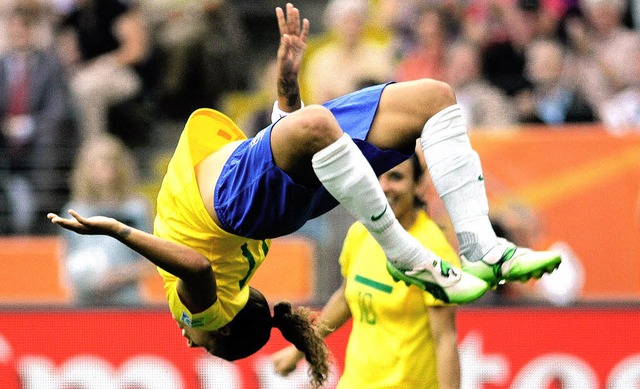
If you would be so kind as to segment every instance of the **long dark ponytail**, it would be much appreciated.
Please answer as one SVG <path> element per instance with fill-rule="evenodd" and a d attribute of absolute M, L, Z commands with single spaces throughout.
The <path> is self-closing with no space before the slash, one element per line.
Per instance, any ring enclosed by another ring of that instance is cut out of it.
<path fill-rule="evenodd" d="M 307 308 L 299 307 L 294 312 L 290 303 L 286 302 L 279 302 L 274 308 L 273 326 L 279 329 L 286 340 L 292 343 L 299 350 L 305 354 L 305 358 L 310 366 L 310 371 L 312 379 L 312 386 L 317 387 L 322 386 L 328 377 L 329 364 L 328 361 L 328 350 L 324 341 L 316 334 L 310 318 L 310 312 Z"/>
<path fill-rule="evenodd" d="M 282 334 L 284 338 L 305 354 L 306 359 L 310 366 L 311 382 L 314 387 L 319 387 L 323 385 L 328 377 L 329 364 L 327 347 L 323 340 L 315 334 L 310 310 L 302 307 L 293 310 L 291 304 L 287 302 L 281 302 L 275 305 L 273 318 L 266 299 L 262 293 L 254 288 L 250 288 L 250 294 L 246 305 L 227 326 L 229 331 L 217 336 L 215 355 L 229 361 L 232 361 L 250 356 L 264 346 L 270 337 L 272 327 L 277 328 Z"/>

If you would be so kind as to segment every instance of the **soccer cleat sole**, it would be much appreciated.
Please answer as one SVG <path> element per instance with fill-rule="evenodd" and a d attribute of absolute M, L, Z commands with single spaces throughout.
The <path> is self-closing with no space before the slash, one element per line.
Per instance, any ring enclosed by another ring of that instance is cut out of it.
<path fill-rule="evenodd" d="M 550 273 L 559 267 L 561 260 L 561 256 L 557 254 L 540 260 L 534 260 L 535 263 L 528 263 L 528 261 L 521 263 L 516 259 L 516 266 L 508 270 L 506 275 L 501 272 L 502 261 L 494 265 L 490 265 L 482 261 L 474 262 L 465 262 L 463 265 L 463 270 L 489 283 L 492 290 L 497 285 L 502 283 L 515 281 L 526 282 L 533 278 L 537 279 L 541 278 L 544 274 Z"/>
<path fill-rule="evenodd" d="M 556 270 L 560 266 L 562 257 L 558 256 L 551 262 L 544 267 L 528 273 L 511 276 L 507 276 L 502 278 L 503 280 L 508 281 L 515 281 L 526 282 L 533 278 L 534 279 L 539 279 L 545 274 L 549 274 Z"/>

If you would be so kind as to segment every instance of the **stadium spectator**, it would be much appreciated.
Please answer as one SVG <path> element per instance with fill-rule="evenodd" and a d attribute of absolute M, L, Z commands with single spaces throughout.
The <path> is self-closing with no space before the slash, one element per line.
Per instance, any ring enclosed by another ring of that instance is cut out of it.
<path fill-rule="evenodd" d="M 576 7 L 576 1 L 554 0 L 505 0 L 495 1 L 474 0 L 466 2 L 452 2 L 457 4 L 460 23 L 459 29 L 461 37 L 482 46 L 486 44 L 490 45 L 510 39 L 510 35 L 514 33 L 522 37 L 527 34 L 532 34 L 539 38 L 552 38 L 557 36 L 560 32 L 561 23 L 567 13 Z M 510 31 L 511 27 L 522 31 Z M 521 29 L 528 29 L 529 33 Z"/>
<path fill-rule="evenodd" d="M 369 3 L 371 8 L 369 19 L 377 25 L 381 33 L 387 35 L 394 60 L 403 57 L 411 48 L 415 40 L 413 28 L 415 26 L 417 1 L 413 0 L 380 0 Z"/>
<path fill-rule="evenodd" d="M 536 17 L 539 7 L 539 3 L 532 11 L 525 2 L 492 2 L 495 21 L 491 28 L 491 33 L 482 44 L 482 67 L 484 77 L 508 95 L 512 97 L 530 89 L 530 84 L 525 75 L 526 60 L 525 55 L 525 50 L 528 45 L 538 34 L 536 28 L 537 24 L 530 20 Z"/>
<path fill-rule="evenodd" d="M 480 50 L 474 43 L 458 41 L 448 47 L 446 57 L 444 78 L 454 89 L 458 103 L 465 114 L 470 130 L 503 128 L 517 123 L 516 113 L 512 106 L 510 98 L 499 89 L 487 81 L 482 74 Z"/>
<path fill-rule="evenodd" d="M 392 74 L 392 54 L 388 45 L 367 38 L 365 29 L 369 7 L 367 0 L 332 0 L 326 5 L 324 17 L 326 29 L 331 38 L 328 42 L 309 54 L 304 68 L 303 80 L 308 89 L 309 99 L 306 103 L 321 103 L 353 91 L 357 89 L 357 84 L 361 79 L 366 78 L 381 80 L 389 80 Z"/>
<path fill-rule="evenodd" d="M 227 92 L 245 89 L 249 70 L 242 56 L 246 54 L 248 42 L 247 32 L 243 25 L 240 15 L 234 2 L 223 0 L 140 0 L 141 5 L 151 29 L 155 31 L 154 46 L 157 51 L 158 78 L 154 91 L 160 114 L 167 118 L 184 120 L 197 108 L 205 107 L 220 108 L 222 96 Z"/>
<path fill-rule="evenodd" d="M 546 39 L 544 40 L 536 40 L 527 47 L 526 54 L 526 76 L 532 84 L 532 90 L 521 94 L 516 98 L 519 122 L 524 123 L 541 123 L 551 126 L 559 126 L 567 123 L 590 122 L 596 121 L 593 109 L 582 94 L 571 82 L 571 77 L 567 76 L 567 65 L 565 49 L 559 41 Z"/>
<path fill-rule="evenodd" d="M 411 50 L 409 50 L 405 56 L 401 58 L 396 66 L 395 75 L 395 79 L 398 81 L 414 80 L 424 78 L 431 78 L 439 80 L 444 80 L 446 47 L 450 40 L 449 32 L 447 30 L 445 13 L 441 8 L 431 5 L 422 7 L 418 11 L 419 13 L 414 26 L 415 41 Z"/>
<path fill-rule="evenodd" d="M 54 33 L 57 14 L 58 9 L 55 6 L 55 0 L 4 0 L 0 2 L 0 55 L 10 48 L 10 41 L 11 41 L 8 23 L 14 13 L 14 8 L 20 8 L 31 14 L 32 24 L 30 28 L 33 44 L 36 48 L 45 50 L 53 48 L 54 42 Z"/>
<path fill-rule="evenodd" d="M 385 266 L 385 256 L 381 248 L 360 222 L 351 227 L 345 240 L 340 259 L 344 278 L 341 286 L 332 296 L 321 312 L 317 329 L 319 336 L 325 338 L 353 318 L 346 354 L 344 371 L 338 383 L 337 388 L 362 388 L 375 387 L 396 388 L 435 387 L 442 388 L 460 388 L 460 365 L 458 356 L 455 320 L 456 306 L 447 306 L 428 293 L 393 281 Z M 420 199 L 419 184 L 422 174 L 418 158 L 414 156 L 380 176 L 380 183 L 400 224 L 423 244 L 451 263 L 460 265 L 456 254 L 435 222 L 429 218 Z M 288 347 L 272 355 L 276 371 L 280 374 L 287 375 L 294 370 L 304 355 L 293 347 Z M 403 344 L 402 349 L 398 349 L 397 344 Z"/>
<path fill-rule="evenodd" d="M 110 135 L 105 134 L 93 137 L 85 142 L 79 151 L 71 179 L 71 200 L 61 209 L 65 212 L 69 209 L 74 209 L 86 215 L 103 215 L 125 221 L 135 228 L 148 232 L 152 231 L 151 205 L 136 190 L 138 183 L 136 164 L 131 153 L 121 140 Z M 141 288 L 143 279 L 154 272 L 154 267 L 139 254 L 107 236 L 84 237 L 63 229 L 64 251 L 63 257 L 66 276 L 75 304 L 82 306 L 133 306 L 145 303 Z"/>
<path fill-rule="evenodd" d="M 600 107 L 600 113 L 602 120 L 610 132 L 616 134 L 620 134 L 628 132 L 640 132 L 640 47 L 636 47 L 636 50 L 628 60 L 630 71 L 634 72 L 635 75 L 629 85 L 621 91 L 604 100 Z"/>
<path fill-rule="evenodd" d="M 0 56 L 0 171 L 0 188 L 5 194 L 8 221 L 0 227 L 5 233 L 33 234 L 51 231 L 45 217 L 45 208 L 53 206 L 59 207 L 66 201 L 67 191 L 66 185 L 60 183 L 60 176 L 65 174 L 71 163 L 69 155 L 73 155 L 73 127 L 70 119 L 71 115 L 69 98 L 61 65 L 54 53 L 39 48 L 36 44 L 33 27 L 37 24 L 38 14 L 34 14 L 30 8 L 16 7 L 8 18 L 7 31 L 10 45 L 8 50 Z"/>
<path fill-rule="evenodd" d="M 580 3 L 584 14 L 584 18 L 572 17 L 567 22 L 567 30 L 572 54 L 576 57 L 572 67 L 572 74 L 583 95 L 594 108 L 600 119 L 603 119 L 602 104 L 615 94 L 631 86 L 637 79 L 636 69 L 628 64 L 635 56 L 635 52 L 640 45 L 640 33 L 623 25 L 622 18 L 626 4 L 624 0 L 586 0 Z"/>
<path fill-rule="evenodd" d="M 58 47 L 70 77 L 70 87 L 79 122 L 82 139 L 87 139 L 95 135 L 109 133 L 108 120 L 109 109 L 118 103 L 124 102 L 133 98 L 142 91 L 142 79 L 136 68 L 144 63 L 149 53 L 147 30 L 138 7 L 119 0 L 77 0 L 73 9 L 60 23 Z"/>

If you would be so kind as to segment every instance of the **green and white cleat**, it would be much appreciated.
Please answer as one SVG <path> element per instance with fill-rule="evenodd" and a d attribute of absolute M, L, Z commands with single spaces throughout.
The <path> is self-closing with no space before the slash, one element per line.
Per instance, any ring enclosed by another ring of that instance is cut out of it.
<path fill-rule="evenodd" d="M 463 270 L 485 281 L 494 287 L 503 281 L 520 281 L 524 282 L 534 278 L 539 279 L 543 274 L 552 272 L 559 267 L 561 260 L 560 254 L 552 251 L 535 251 L 525 248 L 518 247 L 512 243 L 502 238 L 498 238 L 499 243 L 490 250 L 484 257 L 477 261 L 469 261 L 463 256 L 461 256 Z"/>
<path fill-rule="evenodd" d="M 435 297 L 447 303 L 460 304 L 468 303 L 477 300 L 488 290 L 489 286 L 486 282 L 474 276 L 452 266 L 448 263 L 438 258 L 433 260 L 430 265 L 426 265 L 422 268 L 416 268 L 409 270 L 400 269 L 396 267 L 388 261 L 386 265 L 388 271 L 396 282 L 400 281 L 404 281 L 407 286 L 412 285 L 416 286 L 430 293 Z"/>

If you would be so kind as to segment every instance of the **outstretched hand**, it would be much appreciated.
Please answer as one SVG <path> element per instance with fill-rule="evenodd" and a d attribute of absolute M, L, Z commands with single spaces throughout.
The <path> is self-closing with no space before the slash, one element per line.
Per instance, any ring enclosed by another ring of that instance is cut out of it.
<path fill-rule="evenodd" d="M 286 17 L 282 8 L 276 7 L 276 13 L 280 35 L 280 43 L 277 55 L 277 59 L 280 78 L 288 79 L 292 77 L 296 77 L 300 69 L 304 53 L 306 49 L 306 43 L 309 31 L 309 22 L 305 17 L 301 22 L 299 10 L 290 3 L 286 3 Z"/>
<path fill-rule="evenodd" d="M 114 235 L 117 230 L 119 222 L 115 219 L 102 216 L 94 216 L 86 218 L 82 216 L 72 209 L 68 211 L 72 218 L 64 218 L 54 213 L 49 213 L 47 216 L 51 222 L 71 231 L 85 235 Z"/>
<path fill-rule="evenodd" d="M 276 373 L 282 376 L 287 376 L 297 368 L 297 363 L 304 358 L 304 354 L 300 351 L 296 349 L 294 345 L 291 345 L 273 354 L 271 357 Z"/>

